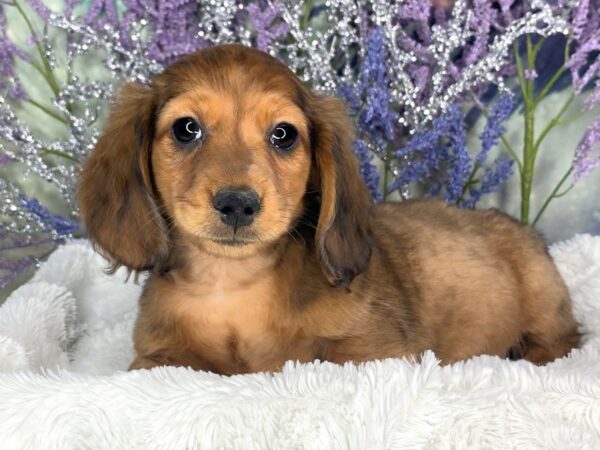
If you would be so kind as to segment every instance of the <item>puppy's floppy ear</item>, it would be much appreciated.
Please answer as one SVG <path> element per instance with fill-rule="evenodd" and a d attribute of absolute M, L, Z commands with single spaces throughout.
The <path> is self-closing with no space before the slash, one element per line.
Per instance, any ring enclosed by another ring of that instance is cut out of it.
<path fill-rule="evenodd" d="M 84 164 L 78 187 L 78 195 L 82 220 L 92 241 L 113 261 L 113 269 L 121 265 L 135 271 L 151 269 L 167 256 L 169 246 L 165 223 L 158 211 L 153 193 L 150 154 L 153 137 L 156 106 L 154 91 L 137 83 L 130 83 L 123 86 L 117 95 L 116 103 L 109 116 L 103 132 L 91 154 Z"/>
<path fill-rule="evenodd" d="M 316 237 L 316 246 L 323 270 L 329 282 L 335 286 L 341 285 L 347 287 L 354 278 L 368 267 L 371 251 L 370 219 L 372 202 L 366 186 L 360 175 L 356 157 L 352 151 L 353 133 L 354 128 L 343 104 L 334 97 L 316 98 L 312 105 L 311 134 L 315 172 L 311 181 L 320 192 L 321 198 Z"/>

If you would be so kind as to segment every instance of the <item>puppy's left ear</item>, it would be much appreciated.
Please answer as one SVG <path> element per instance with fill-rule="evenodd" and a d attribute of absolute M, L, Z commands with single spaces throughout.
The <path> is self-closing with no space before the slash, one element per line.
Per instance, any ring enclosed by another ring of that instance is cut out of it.
<path fill-rule="evenodd" d="M 317 98 L 313 103 L 311 122 L 314 172 L 311 181 L 314 186 L 321 193 L 319 216 L 316 234 L 316 247 L 323 270 L 331 285 L 347 287 L 356 276 L 367 269 L 371 254 L 371 243 L 370 221 L 372 202 L 367 188 L 359 172 L 358 161 L 352 150 L 354 127 L 344 105 L 334 97 Z"/>

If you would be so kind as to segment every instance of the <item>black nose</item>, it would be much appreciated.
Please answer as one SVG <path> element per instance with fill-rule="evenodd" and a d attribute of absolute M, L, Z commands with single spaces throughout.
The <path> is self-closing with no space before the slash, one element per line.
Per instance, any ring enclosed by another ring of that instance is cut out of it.
<path fill-rule="evenodd" d="M 220 213 L 221 219 L 224 223 L 236 228 L 251 224 L 260 209 L 260 201 L 256 192 L 252 190 L 230 189 L 222 189 L 214 196 L 213 203 L 213 207 Z"/>

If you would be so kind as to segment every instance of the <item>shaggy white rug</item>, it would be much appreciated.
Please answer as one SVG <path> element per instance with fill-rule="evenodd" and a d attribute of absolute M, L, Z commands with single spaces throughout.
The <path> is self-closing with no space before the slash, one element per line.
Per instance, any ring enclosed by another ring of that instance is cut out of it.
<path fill-rule="evenodd" d="M 15 291 L 0 309 L 0 419 L 0 449 L 270 449 L 291 449 L 540 448 L 573 449 L 600 448 L 600 237 L 582 235 L 552 247 L 552 253 L 569 286 L 586 343 L 569 357 L 540 368 L 523 361 L 511 362 L 492 357 L 480 357 L 448 367 L 440 367 L 432 353 L 426 354 L 420 364 L 399 360 L 376 361 L 356 367 L 323 363 L 303 365 L 288 364 L 281 373 L 225 377 L 179 368 L 157 368 L 150 371 L 124 372 L 132 357 L 131 334 L 140 287 L 131 282 L 123 284 L 124 272 L 109 277 L 101 272 L 106 263 L 92 251 L 87 242 L 71 242 L 56 251 L 28 284 Z"/>

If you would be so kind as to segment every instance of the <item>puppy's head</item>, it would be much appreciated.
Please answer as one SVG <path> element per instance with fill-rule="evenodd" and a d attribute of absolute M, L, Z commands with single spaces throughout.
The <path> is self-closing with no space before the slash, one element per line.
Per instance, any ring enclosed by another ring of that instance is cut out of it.
<path fill-rule="evenodd" d="M 370 254 L 368 217 L 370 200 L 351 150 L 352 127 L 343 107 L 336 99 L 319 97 L 306 88 L 287 67 L 264 53 L 240 46 L 220 46 L 200 51 L 183 58 L 153 80 L 149 87 L 128 83 L 120 91 L 103 133 L 84 167 L 78 188 L 82 218 L 92 239 L 115 263 L 136 270 L 158 269 L 169 260 L 175 236 L 210 253 L 236 258 L 249 256 L 285 237 L 299 223 L 311 223 L 315 229 L 315 247 L 328 280 L 333 284 L 347 284 L 366 267 Z M 318 211 L 310 213 L 306 206 L 309 194 L 316 202 Z"/>

